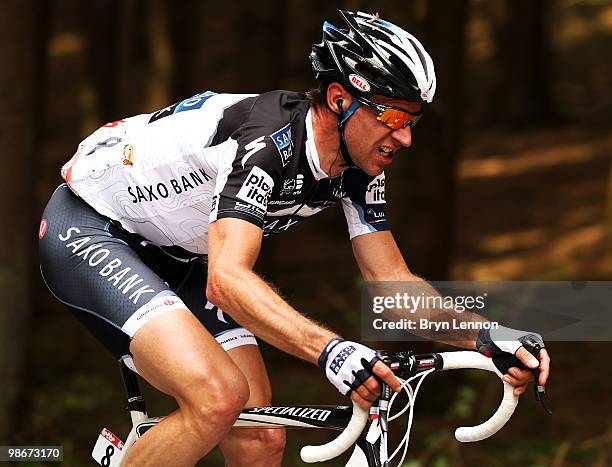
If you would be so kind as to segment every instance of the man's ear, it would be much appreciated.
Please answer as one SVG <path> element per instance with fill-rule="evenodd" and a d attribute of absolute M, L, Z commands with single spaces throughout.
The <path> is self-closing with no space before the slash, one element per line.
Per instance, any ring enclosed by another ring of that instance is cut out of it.
<path fill-rule="evenodd" d="M 328 86 L 327 91 L 327 106 L 335 113 L 342 115 L 351 102 L 352 101 L 351 96 L 344 88 L 341 84 L 334 82 Z"/>

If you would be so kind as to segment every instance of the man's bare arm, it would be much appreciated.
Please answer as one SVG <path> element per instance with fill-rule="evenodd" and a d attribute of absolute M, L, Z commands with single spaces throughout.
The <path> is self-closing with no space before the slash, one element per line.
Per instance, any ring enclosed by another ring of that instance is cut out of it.
<path fill-rule="evenodd" d="M 256 335 L 272 345 L 290 354 L 315 364 L 325 345 L 337 335 L 312 321 L 293 308 L 276 293 L 273 289 L 252 270 L 259 254 L 262 238 L 262 230 L 251 223 L 239 219 L 227 218 L 211 223 L 209 230 L 209 247 L 207 297 L 213 303 L 229 313 L 238 322 Z"/>

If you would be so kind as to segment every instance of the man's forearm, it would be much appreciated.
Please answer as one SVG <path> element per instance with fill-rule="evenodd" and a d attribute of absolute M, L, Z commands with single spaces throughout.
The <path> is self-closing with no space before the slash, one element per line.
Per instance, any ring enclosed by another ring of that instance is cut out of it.
<path fill-rule="evenodd" d="M 217 271 L 210 274 L 207 292 L 209 300 L 231 315 L 236 321 L 267 342 L 285 352 L 315 364 L 324 347 L 336 334 L 309 319 L 294 309 L 285 301 L 264 281 L 253 271 L 236 268 Z"/>

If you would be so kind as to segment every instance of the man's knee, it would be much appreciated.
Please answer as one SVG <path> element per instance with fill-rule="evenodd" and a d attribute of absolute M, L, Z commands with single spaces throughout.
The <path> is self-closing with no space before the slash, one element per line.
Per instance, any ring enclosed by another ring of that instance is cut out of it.
<path fill-rule="evenodd" d="M 189 384 L 177 398 L 180 408 L 186 417 L 191 428 L 197 432 L 206 433 L 210 432 L 211 425 L 217 429 L 224 431 L 229 430 L 249 399 L 249 386 L 244 376 L 238 371 L 227 371 L 222 375 L 206 375 L 196 379 Z"/>

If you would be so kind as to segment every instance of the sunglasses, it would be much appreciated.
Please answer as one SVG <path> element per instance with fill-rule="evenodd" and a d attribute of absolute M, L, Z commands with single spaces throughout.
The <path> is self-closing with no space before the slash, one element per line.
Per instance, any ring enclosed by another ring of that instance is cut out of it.
<path fill-rule="evenodd" d="M 356 100 L 377 112 L 377 120 L 393 130 L 403 129 L 408 126 L 413 127 L 420 119 L 423 113 L 422 110 L 416 113 L 410 113 L 404 110 L 394 107 L 374 102 L 362 97 L 358 97 Z"/>

